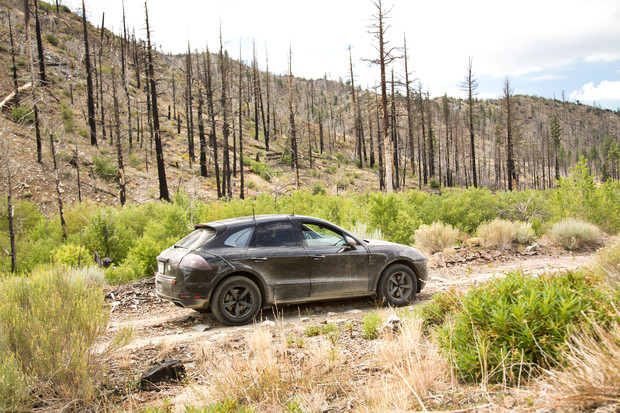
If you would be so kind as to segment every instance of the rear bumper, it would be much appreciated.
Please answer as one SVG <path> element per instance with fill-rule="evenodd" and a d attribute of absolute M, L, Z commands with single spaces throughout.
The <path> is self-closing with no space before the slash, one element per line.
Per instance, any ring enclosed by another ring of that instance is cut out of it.
<path fill-rule="evenodd" d="M 158 273 L 155 277 L 155 281 L 156 293 L 158 297 L 171 301 L 175 304 L 182 307 L 196 309 L 207 309 L 209 306 L 209 301 L 208 297 L 201 295 L 197 295 L 197 291 L 192 291 L 180 285 L 175 283 L 173 279 L 163 276 Z"/>

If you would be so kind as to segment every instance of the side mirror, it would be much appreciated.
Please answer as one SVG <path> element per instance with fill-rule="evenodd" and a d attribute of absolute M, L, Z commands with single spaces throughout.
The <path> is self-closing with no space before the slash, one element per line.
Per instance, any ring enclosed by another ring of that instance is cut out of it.
<path fill-rule="evenodd" d="M 346 249 L 355 250 L 357 249 L 356 244 L 357 244 L 355 240 L 352 238 L 346 235 L 344 237 L 346 244 Z"/>

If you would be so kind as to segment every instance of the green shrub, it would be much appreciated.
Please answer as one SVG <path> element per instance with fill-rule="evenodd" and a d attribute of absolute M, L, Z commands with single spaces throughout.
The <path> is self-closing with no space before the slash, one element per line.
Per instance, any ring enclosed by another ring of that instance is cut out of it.
<path fill-rule="evenodd" d="M 85 248 L 75 244 L 68 243 L 61 246 L 61 247 L 54 251 L 53 256 L 53 261 L 58 264 L 63 264 L 67 265 L 71 267 L 76 267 L 80 265 L 84 265 L 87 260 L 90 261 L 88 253 Z"/>
<path fill-rule="evenodd" d="M 320 335 L 324 335 L 332 333 L 336 333 L 339 331 L 335 323 L 328 323 L 320 325 L 310 325 L 305 328 L 304 334 L 308 337 L 312 337 Z"/>
<path fill-rule="evenodd" d="M 312 190 L 312 195 L 325 195 L 326 191 L 324 186 L 320 184 L 317 183 L 313 185 Z"/>
<path fill-rule="evenodd" d="M 59 43 L 59 39 L 54 35 L 50 33 L 45 35 L 45 38 L 51 45 L 56 47 Z"/>
<path fill-rule="evenodd" d="M 73 113 L 71 109 L 67 108 L 65 104 L 61 104 L 61 117 L 63 124 L 64 130 L 68 133 L 69 133 L 73 132 L 75 128 L 74 124 Z"/>
<path fill-rule="evenodd" d="M 477 233 L 478 237 L 483 238 L 485 246 L 499 248 L 510 249 L 513 243 L 524 244 L 529 243 L 535 239 L 535 233 L 531 226 L 522 222 L 515 222 L 504 220 L 498 218 L 494 220 L 479 226 Z"/>
<path fill-rule="evenodd" d="M 14 122 L 22 125 L 29 124 L 34 124 L 35 120 L 34 112 L 32 107 L 25 105 L 18 105 L 13 107 L 11 115 Z"/>
<path fill-rule="evenodd" d="M 422 250 L 432 253 L 442 251 L 444 248 L 455 245 L 460 235 L 459 230 L 454 228 L 451 226 L 439 222 L 435 222 L 430 225 L 421 225 L 415 232 L 415 245 Z"/>
<path fill-rule="evenodd" d="M 118 170 L 117 166 L 112 161 L 107 158 L 103 156 L 93 156 L 93 164 L 95 173 L 102 178 L 107 181 L 116 181 L 118 178 Z"/>
<path fill-rule="evenodd" d="M 581 220 L 569 218 L 554 224 L 550 231 L 550 236 L 553 241 L 560 246 L 568 250 L 573 250 L 586 247 L 593 247 L 599 244 L 601 233 L 597 226 Z"/>
<path fill-rule="evenodd" d="M 7 365 L 18 366 L 23 378 L 17 373 L 10 379 L 23 384 L 27 382 L 31 384 L 28 400 L 21 399 L 21 409 L 27 410 L 35 400 L 39 403 L 58 402 L 64 406 L 68 402 L 77 403 L 76 407 L 90 403 L 96 396 L 96 390 L 103 373 L 102 364 L 106 353 L 105 348 L 93 349 L 106 331 L 109 312 L 104 301 L 104 295 L 99 284 L 92 283 L 93 275 L 85 276 L 82 272 L 59 268 L 52 268 L 47 270 L 34 272 L 28 277 L 11 277 L 1 281 L 0 296 L 0 329 L 2 336 L 0 352 L 2 363 L 0 370 L 5 370 Z"/>
<path fill-rule="evenodd" d="M 7 412 L 24 412 L 28 410 L 31 387 L 29 378 L 22 372 L 20 363 L 13 352 L 4 351 L 4 345 L 0 344 L 0 381 L 0 411 Z"/>
<path fill-rule="evenodd" d="M 590 322 L 608 317 L 610 306 L 606 304 L 606 296 L 590 276 L 579 272 L 548 274 L 533 278 L 527 277 L 519 271 L 508 274 L 505 278 L 470 290 L 462 299 L 462 309 L 455 312 L 452 320 L 448 321 L 438 332 L 439 343 L 456 365 L 461 376 L 466 380 L 515 383 L 521 379 L 538 374 L 542 368 L 556 367 L 560 362 L 562 353 L 566 348 L 566 340 L 571 332 L 586 328 Z"/>
<path fill-rule="evenodd" d="M 429 184 L 430 188 L 435 189 L 440 189 L 441 187 L 441 186 L 440 182 L 433 178 L 431 178 L 429 182 Z"/>
<path fill-rule="evenodd" d="M 264 180 L 270 183 L 272 176 L 270 172 L 269 169 L 265 163 L 258 161 L 250 161 L 250 170 L 254 173 L 258 175 Z"/>
<path fill-rule="evenodd" d="M 363 337 L 370 340 L 378 338 L 379 334 L 379 327 L 382 321 L 380 315 L 377 311 L 373 311 L 365 314 L 363 318 L 362 333 Z"/>

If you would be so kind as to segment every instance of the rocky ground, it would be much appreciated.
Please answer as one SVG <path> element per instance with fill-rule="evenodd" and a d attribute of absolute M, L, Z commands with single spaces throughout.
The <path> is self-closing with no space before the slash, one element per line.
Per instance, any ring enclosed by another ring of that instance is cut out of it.
<path fill-rule="evenodd" d="M 106 296 L 112 307 L 109 337 L 124 327 L 132 327 L 133 336 L 130 342 L 114 354 L 111 360 L 110 399 L 138 412 L 144 406 L 161 405 L 164 399 L 181 409 L 184 404 L 197 405 L 202 402 L 195 389 L 210 382 L 205 375 L 205 367 L 225 357 L 247 357 L 249 336 L 257 329 L 267 329 L 275 340 L 290 341 L 291 355 L 295 352 L 295 342 L 301 340 L 308 346 L 315 339 L 307 334 L 307 326 L 321 326 L 330 321 L 340 326 L 337 345 L 340 359 L 346 359 L 352 371 L 364 376 L 372 369 L 370 359 L 375 351 L 373 341 L 362 337 L 362 319 L 366 313 L 377 309 L 377 304 L 369 298 L 291 306 L 264 311 L 260 323 L 241 327 L 230 327 L 222 325 L 210 314 L 177 307 L 167 301 L 160 300 L 155 294 L 153 278 L 147 278 L 134 283 L 107 288 Z M 500 276 L 508 271 L 520 270 L 527 274 L 539 274 L 547 272 L 580 268 L 589 264 L 593 261 L 593 251 L 572 253 L 545 247 L 540 250 L 502 252 L 471 248 L 459 248 L 432 255 L 429 260 L 430 278 L 427 287 L 419 294 L 414 306 L 432 299 L 434 293 L 454 288 L 461 289 Z M 185 379 L 180 383 L 168 383 L 141 390 L 138 384 L 141 375 L 152 367 L 172 359 L 179 360 L 185 371 Z M 318 408 L 325 411 L 351 409 L 350 401 L 336 398 L 324 400 Z"/>

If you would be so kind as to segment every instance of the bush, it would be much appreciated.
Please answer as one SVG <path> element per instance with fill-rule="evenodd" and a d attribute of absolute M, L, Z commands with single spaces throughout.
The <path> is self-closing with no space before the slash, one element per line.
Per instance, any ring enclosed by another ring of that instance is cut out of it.
<path fill-rule="evenodd" d="M 557 244 L 568 250 L 573 250 L 581 248 L 596 246 L 600 242 L 601 233 L 599 229 L 594 225 L 587 222 L 572 218 L 568 218 L 553 225 L 550 231 L 550 238 Z"/>
<path fill-rule="evenodd" d="M 118 170 L 117 166 L 111 161 L 107 158 L 103 156 L 93 156 L 93 164 L 95 173 L 102 178 L 107 181 L 116 181 L 118 178 Z"/>
<path fill-rule="evenodd" d="M 32 107 L 25 105 L 18 105 L 13 107 L 11 115 L 14 122 L 22 125 L 29 124 L 34 124 L 35 120 L 34 112 Z"/>
<path fill-rule="evenodd" d="M 376 311 L 365 314 L 363 318 L 362 333 L 363 337 L 370 340 L 378 338 L 379 334 L 379 327 L 381 323 L 381 315 Z"/>
<path fill-rule="evenodd" d="M 13 393 L 21 405 L 18 410 L 28 410 L 36 399 L 39 404 L 51 401 L 62 403 L 73 402 L 87 404 L 93 400 L 103 372 L 102 365 L 106 352 L 104 347 L 95 351 L 94 347 L 106 330 L 109 314 L 100 285 L 91 282 L 93 277 L 89 269 L 86 273 L 60 268 L 54 268 L 44 271 L 34 272 L 28 277 L 11 277 L 2 281 L 0 291 L 0 329 L 3 333 L 0 345 L 0 370 L 6 380 L 6 366 L 17 367 L 11 380 L 22 385 L 31 384 L 27 400 L 23 399 L 22 393 Z M 4 391 L 3 384 L 0 384 L 0 391 Z"/>
<path fill-rule="evenodd" d="M 496 219 L 492 221 L 481 225 L 477 231 L 478 237 L 483 238 L 485 246 L 499 248 L 510 249 L 513 243 L 524 244 L 531 242 L 535 237 L 534 231 L 529 224 L 521 222 L 513 222 L 500 219 Z"/>
<path fill-rule="evenodd" d="M 45 35 L 46 40 L 53 46 L 57 47 L 59 43 L 59 39 L 54 35 L 50 33 Z"/>
<path fill-rule="evenodd" d="M 441 187 L 441 186 L 440 182 L 433 178 L 431 178 L 429 184 L 430 188 L 435 189 L 440 189 Z"/>
<path fill-rule="evenodd" d="M 379 229 L 377 229 L 370 231 L 367 224 L 358 221 L 350 230 L 350 232 L 362 239 L 369 240 L 384 240 L 383 235 Z"/>
<path fill-rule="evenodd" d="M 79 246 L 71 243 L 68 243 L 63 245 L 59 248 L 53 253 L 53 261 L 57 264 L 63 264 L 67 265 L 71 267 L 76 267 L 84 264 L 89 259 L 89 255 L 83 246 Z"/>
<path fill-rule="evenodd" d="M 617 286 L 620 282 L 620 239 L 617 239 L 614 243 L 598 251 L 596 255 L 596 261 L 595 268 L 608 280 L 613 284 Z"/>
<path fill-rule="evenodd" d="M 320 184 L 316 183 L 318 184 L 314 184 L 312 188 L 312 195 L 325 195 L 326 191 L 324 186 Z"/>
<path fill-rule="evenodd" d="M 522 378 L 537 374 L 543 369 L 557 366 L 566 347 L 566 340 L 572 332 L 585 328 L 593 321 L 608 318 L 610 306 L 606 304 L 607 297 L 589 276 L 579 272 L 549 274 L 534 278 L 525 277 L 521 271 L 510 273 L 504 278 L 471 290 L 462 298 L 462 310 L 457 310 L 452 320 L 447 322 L 438 332 L 439 344 L 447 351 L 464 379 L 471 381 L 482 381 L 516 383 Z"/>
<path fill-rule="evenodd" d="M 21 365 L 14 354 L 3 350 L 0 354 L 0 411 L 7 412 L 17 412 L 28 411 L 27 407 L 29 404 L 28 400 L 30 396 L 30 379 L 21 371 Z M 3 349 L 4 345 L 0 344 L 0 349 Z"/>
<path fill-rule="evenodd" d="M 433 253 L 441 251 L 447 247 L 455 245 L 460 235 L 459 230 L 440 222 L 435 222 L 430 225 L 421 225 L 415 232 L 415 245 L 422 250 L 428 252 Z"/>

